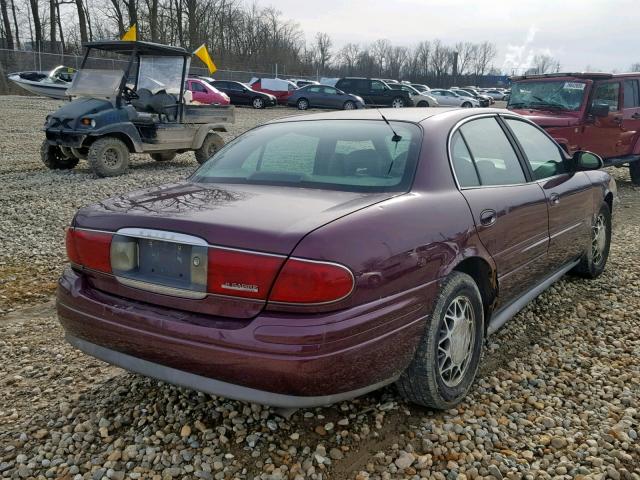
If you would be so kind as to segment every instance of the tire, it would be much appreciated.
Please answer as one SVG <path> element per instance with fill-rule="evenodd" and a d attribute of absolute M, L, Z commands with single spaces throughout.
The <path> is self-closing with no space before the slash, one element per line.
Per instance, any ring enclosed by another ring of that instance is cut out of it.
<path fill-rule="evenodd" d="M 296 104 L 298 109 L 301 110 L 306 110 L 309 108 L 309 104 L 308 100 L 304 98 L 300 98 L 297 102 Z"/>
<path fill-rule="evenodd" d="M 630 162 L 629 165 L 629 169 L 631 180 L 634 185 L 640 185 L 640 160 L 635 160 L 637 161 Z"/>
<path fill-rule="evenodd" d="M 120 139 L 113 137 L 103 137 L 93 142 L 89 148 L 87 159 L 94 173 L 99 177 L 110 177 L 122 175 L 128 170 L 129 162 L 129 150 L 126 144 Z"/>
<path fill-rule="evenodd" d="M 592 219 L 591 232 L 591 236 L 588 251 L 585 253 L 580 262 L 571 272 L 582 277 L 592 279 L 596 278 L 602 274 L 606 266 L 607 260 L 609 255 L 611 239 L 611 214 L 610 209 L 607 203 L 603 202 L 598 212 Z"/>
<path fill-rule="evenodd" d="M 464 108 L 471 108 L 472 106 L 473 105 L 469 102 L 464 102 L 461 106 Z"/>
<path fill-rule="evenodd" d="M 394 108 L 401 108 L 405 107 L 405 100 L 401 97 L 396 97 L 392 99 L 391 106 Z"/>
<path fill-rule="evenodd" d="M 343 108 L 345 110 L 352 110 L 356 109 L 356 104 L 352 101 L 349 100 L 344 103 Z"/>
<path fill-rule="evenodd" d="M 417 107 L 425 108 L 430 106 L 429 105 L 428 102 L 424 101 L 420 101 L 417 105 Z"/>
<path fill-rule="evenodd" d="M 216 133 L 210 131 L 205 138 L 202 145 L 199 149 L 195 150 L 195 157 L 199 164 L 203 164 L 217 152 L 224 144 L 224 140 Z"/>
<path fill-rule="evenodd" d="M 426 407 L 437 409 L 448 409 L 462 401 L 471 387 L 475 378 L 481 356 L 484 337 L 484 312 L 480 291 L 471 276 L 454 270 L 443 282 L 435 301 L 432 316 L 427 322 L 425 331 L 412 361 L 396 382 L 399 393 L 407 400 Z M 447 358 L 443 355 L 445 348 L 452 355 Z M 451 333 L 455 333 L 456 343 L 451 342 Z M 458 368 L 447 369 L 457 362 Z M 446 325 L 452 326 L 453 331 L 447 329 Z M 455 313 L 455 319 L 450 315 Z"/>
<path fill-rule="evenodd" d="M 265 106 L 265 102 L 262 98 L 258 97 L 254 97 L 252 100 L 252 105 L 254 109 L 264 109 L 266 105 Z"/>
<path fill-rule="evenodd" d="M 41 159 L 46 167 L 52 170 L 64 170 L 73 169 L 78 163 L 80 159 L 73 157 L 65 156 L 60 147 L 51 145 L 45 140 L 41 146 Z"/>
<path fill-rule="evenodd" d="M 171 152 L 165 152 L 153 153 L 150 155 L 153 160 L 160 162 L 166 161 L 170 161 L 174 159 L 178 153 L 174 152 L 170 151 Z"/>

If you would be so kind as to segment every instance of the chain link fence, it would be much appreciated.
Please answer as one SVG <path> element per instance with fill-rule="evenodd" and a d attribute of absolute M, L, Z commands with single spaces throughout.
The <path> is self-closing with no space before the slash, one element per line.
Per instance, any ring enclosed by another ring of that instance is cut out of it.
<path fill-rule="evenodd" d="M 80 67 L 83 57 L 78 55 L 60 54 L 30 51 L 0 49 L 0 95 L 11 94 L 29 94 L 6 78 L 8 74 L 23 71 L 48 71 L 60 65 L 76 68 Z M 231 80 L 243 82 L 247 82 L 254 77 L 273 77 L 277 74 L 279 78 L 287 79 L 292 78 L 317 80 L 317 76 L 283 74 L 277 70 L 277 65 L 273 65 L 270 72 L 265 67 L 262 71 L 252 70 L 230 70 L 218 69 L 213 76 L 220 80 Z M 92 68 L 106 69 L 127 68 L 128 61 L 121 58 L 114 58 L 106 56 L 90 56 L 88 65 Z M 193 66 L 197 61 L 193 61 L 189 73 L 198 75 L 209 76 L 208 70 L 203 67 Z"/>

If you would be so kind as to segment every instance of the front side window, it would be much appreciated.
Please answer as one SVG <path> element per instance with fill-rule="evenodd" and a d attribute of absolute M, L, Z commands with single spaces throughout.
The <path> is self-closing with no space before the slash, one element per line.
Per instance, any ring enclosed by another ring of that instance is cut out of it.
<path fill-rule="evenodd" d="M 610 112 L 617 111 L 619 110 L 619 94 L 620 84 L 617 82 L 613 82 L 609 83 L 602 83 L 596 86 L 590 107 L 597 105 L 608 105 Z"/>
<path fill-rule="evenodd" d="M 522 168 L 515 152 L 502 129 L 495 118 L 491 117 L 478 119 L 465 123 L 460 129 L 472 156 L 482 185 L 506 185 L 524 183 L 526 179 Z"/>
<path fill-rule="evenodd" d="M 208 91 L 207 90 L 204 86 L 197 82 L 191 82 L 191 90 L 198 92 L 206 93 Z"/>
<path fill-rule="evenodd" d="M 514 134 L 522 148 L 527 160 L 531 167 L 534 179 L 538 180 L 550 177 L 567 172 L 567 167 L 566 162 L 557 145 L 542 132 L 535 127 L 522 121 L 507 118 L 506 122 Z"/>
<path fill-rule="evenodd" d="M 413 124 L 404 122 L 390 122 L 401 139 L 393 141 L 393 132 L 383 121 L 371 120 L 320 120 L 276 123 L 255 128 L 228 144 L 198 170 L 191 179 L 196 182 L 216 183 L 284 185 L 296 187 L 354 191 L 406 191 L 411 184 L 418 158 L 422 136 L 420 128 Z"/>

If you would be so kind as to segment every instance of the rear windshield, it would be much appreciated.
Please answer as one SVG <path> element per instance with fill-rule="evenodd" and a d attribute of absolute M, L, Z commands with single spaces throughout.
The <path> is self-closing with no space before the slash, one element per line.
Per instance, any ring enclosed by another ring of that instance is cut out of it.
<path fill-rule="evenodd" d="M 194 174 L 192 181 L 201 182 L 284 185 L 311 188 L 354 191 L 407 191 L 411 185 L 418 156 L 422 136 L 420 128 L 414 124 L 402 122 L 389 122 L 397 135 L 396 139 L 390 126 L 380 120 L 323 120 L 276 123 L 258 127 L 239 137 L 221 150 Z"/>

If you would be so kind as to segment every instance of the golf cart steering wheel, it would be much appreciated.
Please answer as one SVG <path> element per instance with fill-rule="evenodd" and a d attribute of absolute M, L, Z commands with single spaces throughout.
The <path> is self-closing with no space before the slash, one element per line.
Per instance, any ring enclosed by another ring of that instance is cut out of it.
<path fill-rule="evenodd" d="M 130 101 L 134 99 L 138 99 L 139 97 L 137 93 L 134 90 L 127 86 L 125 86 L 122 91 L 122 95 L 125 100 Z"/>

